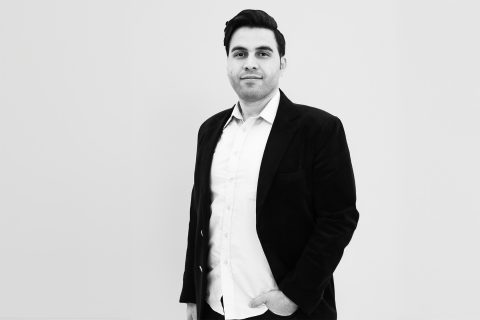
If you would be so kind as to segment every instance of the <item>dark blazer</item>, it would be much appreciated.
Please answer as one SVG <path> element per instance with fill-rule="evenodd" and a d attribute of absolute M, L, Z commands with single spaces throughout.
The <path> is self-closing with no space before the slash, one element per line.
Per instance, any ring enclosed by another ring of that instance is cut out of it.
<path fill-rule="evenodd" d="M 269 135 L 262 159 L 257 189 L 256 226 L 258 236 L 275 279 L 281 291 L 299 306 L 298 314 L 304 315 L 304 319 L 336 320 L 333 273 L 356 227 L 359 217 L 355 204 L 356 200 L 354 176 L 343 126 L 338 118 L 320 109 L 292 103 L 281 90 L 281 95 L 278 110 Z M 222 128 L 233 111 L 233 107 L 216 114 L 204 122 L 199 129 L 193 187 L 191 200 L 187 250 L 180 302 L 196 303 L 199 320 L 205 307 L 205 292 L 207 285 L 209 243 L 209 221 L 211 213 L 210 169 L 215 148 L 222 133 Z"/>

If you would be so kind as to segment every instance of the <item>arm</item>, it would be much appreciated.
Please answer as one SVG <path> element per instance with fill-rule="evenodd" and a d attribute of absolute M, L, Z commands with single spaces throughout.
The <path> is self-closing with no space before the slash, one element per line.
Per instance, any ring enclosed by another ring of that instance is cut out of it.
<path fill-rule="evenodd" d="M 195 182 L 191 192 L 190 215 L 188 231 L 188 238 L 183 279 L 183 283 L 182 290 L 180 296 L 179 302 L 184 303 L 196 303 L 195 285 L 194 272 L 195 268 L 194 263 L 195 237 L 195 233 L 197 222 L 196 205 L 197 207 L 198 202 L 196 197 L 197 193 Z M 196 168 L 198 160 L 198 146 L 200 142 L 200 132 L 202 127 L 200 127 L 197 138 L 197 150 L 195 168 Z M 196 181 L 196 172 L 194 172 L 194 181 Z"/>
<path fill-rule="evenodd" d="M 315 143 L 316 148 L 314 157 L 312 195 L 313 193 L 313 206 L 315 217 L 315 225 L 309 240 L 302 254 L 295 267 L 282 281 L 279 285 L 280 290 L 308 314 L 312 313 L 322 298 L 324 290 L 330 279 L 343 254 L 344 249 L 349 242 L 356 227 L 359 217 L 355 204 L 356 198 L 354 177 L 348 148 L 342 122 L 337 118 L 333 116 L 319 133 Z"/>
<path fill-rule="evenodd" d="M 186 255 L 185 263 L 185 267 L 183 277 L 183 285 L 181 293 L 179 302 L 184 303 L 196 303 L 195 295 L 194 270 L 194 258 L 195 236 L 196 216 L 195 211 L 193 207 L 195 202 L 195 185 L 192 189 L 191 197 L 190 212 L 190 218 L 188 232 L 188 239 Z"/>

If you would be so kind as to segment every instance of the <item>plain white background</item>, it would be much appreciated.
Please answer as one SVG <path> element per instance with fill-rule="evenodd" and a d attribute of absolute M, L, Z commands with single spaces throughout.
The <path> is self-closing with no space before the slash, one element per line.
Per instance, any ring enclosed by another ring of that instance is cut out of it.
<path fill-rule="evenodd" d="M 185 319 L 185 304 L 178 304 L 185 256 L 190 191 L 192 186 L 196 136 L 199 125 L 209 116 L 231 106 L 237 99 L 226 78 L 223 30 L 225 22 L 244 8 L 262 9 L 274 16 L 286 38 L 288 67 L 280 86 L 294 102 L 312 105 L 337 115 L 344 123 L 355 172 L 360 220 L 357 230 L 335 274 L 339 319 L 352 320 L 471 320 L 480 318 L 478 300 L 480 260 L 478 252 L 480 220 L 478 199 L 480 175 L 479 164 L 480 73 L 479 4 L 475 1 L 270 1 L 0 1 L 0 319 L 123 319 L 127 320 Z"/>

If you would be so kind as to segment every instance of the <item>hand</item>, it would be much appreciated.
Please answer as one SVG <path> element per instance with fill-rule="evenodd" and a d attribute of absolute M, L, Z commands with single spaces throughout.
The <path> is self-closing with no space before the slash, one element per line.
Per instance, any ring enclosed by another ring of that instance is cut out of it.
<path fill-rule="evenodd" d="M 250 303 L 250 307 L 256 307 L 265 304 L 270 311 L 278 315 L 284 316 L 288 316 L 294 313 L 299 307 L 291 300 L 280 290 L 271 290 L 271 291 L 264 293 L 253 299 Z"/>
<path fill-rule="evenodd" d="M 187 303 L 187 320 L 197 320 L 197 311 L 196 304 L 194 303 Z"/>

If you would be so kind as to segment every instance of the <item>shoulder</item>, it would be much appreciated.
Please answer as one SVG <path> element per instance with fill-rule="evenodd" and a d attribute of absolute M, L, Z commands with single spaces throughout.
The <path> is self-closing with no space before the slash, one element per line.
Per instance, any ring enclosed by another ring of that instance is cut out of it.
<path fill-rule="evenodd" d="M 219 122 L 226 120 L 226 118 L 230 115 L 232 111 L 232 107 L 227 109 L 226 109 L 219 112 L 213 115 L 208 118 L 201 124 L 199 128 L 198 133 L 199 138 L 201 137 L 206 130 L 219 124 Z"/>
<path fill-rule="evenodd" d="M 210 126 L 218 123 L 218 121 L 221 121 L 228 115 L 232 112 L 232 108 L 228 108 L 228 109 L 223 110 L 211 116 L 204 121 L 200 127 L 200 128 L 204 127 L 208 127 Z"/>
<path fill-rule="evenodd" d="M 326 122 L 333 121 L 338 118 L 334 115 L 322 109 L 315 107 L 301 104 L 293 103 L 293 105 L 298 111 L 302 118 L 313 121 L 320 122 Z"/>
<path fill-rule="evenodd" d="M 300 121 L 302 126 L 309 128 L 315 132 L 319 131 L 324 133 L 333 131 L 338 130 L 338 128 L 342 126 L 341 120 L 337 116 L 322 109 L 311 106 L 296 103 L 292 103 L 292 107 L 295 109 L 299 116 Z"/>
<path fill-rule="evenodd" d="M 315 107 L 303 104 L 297 103 L 292 102 L 285 94 L 281 89 L 280 92 L 280 104 L 286 106 L 285 110 L 292 116 L 300 119 L 300 122 L 303 127 L 321 127 L 330 126 L 335 123 L 340 122 L 339 118 L 332 114 L 320 108 Z"/>
<path fill-rule="evenodd" d="M 326 150 L 325 146 L 342 146 L 346 145 L 346 137 L 342 122 L 338 117 L 322 109 L 302 104 L 293 103 L 290 105 L 292 110 L 295 110 L 297 117 L 297 124 L 300 130 L 313 145 L 317 153 L 320 150 Z"/>

